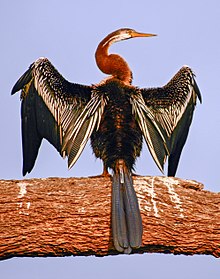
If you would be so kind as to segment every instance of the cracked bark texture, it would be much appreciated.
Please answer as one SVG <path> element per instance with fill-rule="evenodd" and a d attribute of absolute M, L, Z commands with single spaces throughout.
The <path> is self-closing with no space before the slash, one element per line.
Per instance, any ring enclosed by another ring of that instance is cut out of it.
<path fill-rule="evenodd" d="M 0 180 L 0 259 L 15 257 L 37 257 L 79 255 L 92 255 L 101 256 L 119 254 L 113 247 L 111 232 L 111 178 L 90 177 L 88 178 L 56 178 L 19 180 Z M 167 253 L 191 255 L 196 254 L 207 254 L 220 257 L 220 194 L 203 190 L 203 185 L 199 182 L 169 177 L 150 177 L 134 176 L 134 185 L 138 197 L 143 223 L 143 244 L 141 248 L 133 251 L 133 253 Z"/>

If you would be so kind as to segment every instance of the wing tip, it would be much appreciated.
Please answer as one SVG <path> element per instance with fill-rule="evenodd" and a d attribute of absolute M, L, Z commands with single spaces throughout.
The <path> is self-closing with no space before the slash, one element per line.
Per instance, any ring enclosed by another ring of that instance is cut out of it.
<path fill-rule="evenodd" d="M 186 64 L 185 64 L 181 67 L 184 68 L 189 68 L 190 70 L 190 67 Z"/>
<path fill-rule="evenodd" d="M 190 72 L 192 76 L 192 84 L 195 92 L 201 104 L 202 104 L 202 96 L 198 86 L 195 79 L 195 74 L 191 68 L 187 65 L 185 63 L 185 66 L 184 64 L 180 70 L 181 72 L 181 70 L 185 70 Z"/>
<path fill-rule="evenodd" d="M 11 95 L 13 95 L 18 91 L 15 87 L 14 85 L 11 91 Z"/>
<path fill-rule="evenodd" d="M 30 169 L 26 169 L 28 168 L 23 167 L 22 172 L 22 176 L 25 176 L 30 173 L 33 167 Z"/>
<path fill-rule="evenodd" d="M 193 79 L 194 85 L 193 83 L 193 87 L 197 97 L 198 97 L 200 103 L 202 104 L 202 96 L 199 88 L 195 80 L 196 79 Z"/>

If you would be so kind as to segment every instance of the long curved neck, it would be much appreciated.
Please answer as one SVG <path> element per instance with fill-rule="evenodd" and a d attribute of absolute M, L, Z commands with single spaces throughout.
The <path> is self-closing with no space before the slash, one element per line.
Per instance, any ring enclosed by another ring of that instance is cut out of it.
<path fill-rule="evenodd" d="M 111 75 L 116 78 L 122 81 L 126 84 L 131 84 L 132 80 L 132 73 L 126 61 L 120 56 L 116 54 L 108 54 L 108 50 L 109 48 L 116 40 L 110 36 L 108 36 L 103 40 L 101 41 L 97 48 L 95 55 L 97 65 L 99 68 L 103 73 Z"/>

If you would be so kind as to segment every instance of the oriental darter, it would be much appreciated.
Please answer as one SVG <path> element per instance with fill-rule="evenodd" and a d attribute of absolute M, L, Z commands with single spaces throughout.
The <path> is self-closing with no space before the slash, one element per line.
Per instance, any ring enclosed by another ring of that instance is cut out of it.
<path fill-rule="evenodd" d="M 112 232 L 114 245 L 117 251 L 128 253 L 142 245 L 142 222 L 137 199 L 133 186 L 132 173 L 136 159 L 140 155 L 144 139 L 153 158 L 161 172 L 168 157 L 168 176 L 174 176 L 176 171 L 181 153 L 187 137 L 197 99 L 201 100 L 201 95 L 196 83 L 192 70 L 187 66 L 183 66 L 177 73 L 165 86 L 157 88 L 139 88 L 132 85 L 132 72 L 124 59 L 117 54 L 109 54 L 108 49 L 115 42 L 137 37 L 150 37 L 156 35 L 136 32 L 132 29 L 124 28 L 111 33 L 101 41 L 95 53 L 96 63 L 100 70 L 110 76 L 98 84 L 89 86 L 69 82 L 57 71 L 47 58 L 40 58 L 34 62 L 13 87 L 12 94 L 22 89 L 21 98 L 22 137 L 23 151 L 23 175 L 30 173 L 33 167 L 43 138 L 49 141 L 63 157 L 67 156 L 69 169 L 73 166 L 79 157 L 89 139 L 95 156 L 103 161 L 103 175 L 108 175 L 108 169 L 112 169 Z"/>

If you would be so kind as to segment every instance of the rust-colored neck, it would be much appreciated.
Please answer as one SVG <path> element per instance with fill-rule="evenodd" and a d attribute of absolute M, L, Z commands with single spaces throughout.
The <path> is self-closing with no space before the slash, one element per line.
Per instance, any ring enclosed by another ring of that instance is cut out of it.
<path fill-rule="evenodd" d="M 116 54 L 108 54 L 108 50 L 111 45 L 111 44 L 115 42 L 114 38 L 111 37 L 110 35 L 100 42 L 96 51 L 95 56 L 97 65 L 99 68 L 103 73 L 111 75 L 116 78 L 120 80 L 126 84 L 131 84 L 132 80 L 132 73 L 126 61 L 120 56 Z"/>

